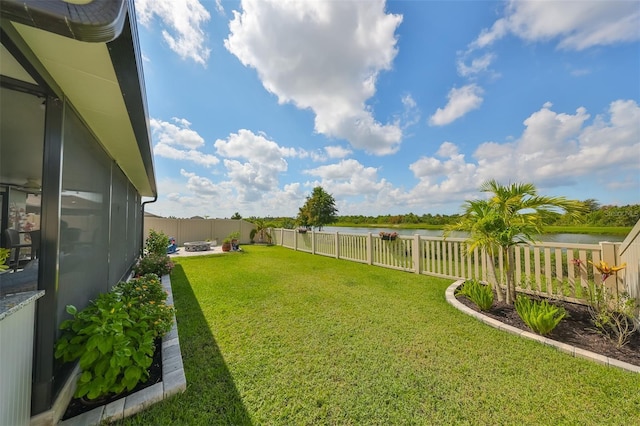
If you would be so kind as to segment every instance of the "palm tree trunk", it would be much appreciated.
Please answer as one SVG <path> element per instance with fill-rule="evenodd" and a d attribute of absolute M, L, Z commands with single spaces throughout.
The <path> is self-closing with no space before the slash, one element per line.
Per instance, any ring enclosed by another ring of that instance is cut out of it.
<path fill-rule="evenodd" d="M 503 256 L 505 260 L 506 266 L 506 285 L 507 289 L 506 302 L 508 304 L 514 304 L 516 296 L 515 286 L 514 271 L 514 266 L 515 260 L 514 255 L 514 251 L 512 247 L 503 247 Z"/>
<path fill-rule="evenodd" d="M 496 273 L 495 262 L 495 258 L 494 254 L 493 249 L 490 249 L 487 254 L 487 262 L 489 265 L 489 272 L 490 274 L 489 279 L 496 293 L 497 298 L 499 302 L 504 302 L 504 294 Z"/>

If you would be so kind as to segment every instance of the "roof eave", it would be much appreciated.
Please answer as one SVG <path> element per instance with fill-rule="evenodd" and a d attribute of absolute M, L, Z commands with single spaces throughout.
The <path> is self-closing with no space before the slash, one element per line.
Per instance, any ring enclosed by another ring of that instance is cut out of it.
<path fill-rule="evenodd" d="M 135 146 L 140 155 L 147 181 L 143 185 L 139 179 L 131 179 L 141 195 L 156 197 L 157 191 L 151 142 L 141 57 L 136 26 L 134 4 L 129 0 L 94 0 L 84 5 L 68 3 L 62 0 L 34 1 L 0 0 L 0 10 L 3 18 L 21 24 L 78 41 L 106 45 L 119 88 L 119 95 L 124 103 L 135 139 Z M 82 116 L 82 102 L 74 103 Z M 133 175 L 132 171 L 123 166 L 124 174 Z M 110 153 L 109 141 L 101 140 Z M 91 121 L 87 121 L 91 128 Z"/>

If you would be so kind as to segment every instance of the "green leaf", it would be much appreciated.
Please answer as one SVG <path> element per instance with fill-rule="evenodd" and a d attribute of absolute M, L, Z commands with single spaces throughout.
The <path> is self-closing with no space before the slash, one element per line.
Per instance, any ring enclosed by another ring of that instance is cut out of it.
<path fill-rule="evenodd" d="M 72 315 L 76 315 L 77 311 L 77 308 L 75 306 L 71 305 L 67 305 L 66 308 L 66 312 Z"/>
<path fill-rule="evenodd" d="M 80 366 L 83 370 L 89 368 L 93 363 L 99 356 L 99 352 L 96 350 L 92 350 L 84 353 L 80 358 L 79 364 Z"/>
<path fill-rule="evenodd" d="M 80 398 L 84 396 L 89 392 L 90 388 L 90 384 L 88 383 L 79 383 L 77 387 L 74 395 L 76 398 Z"/>
<path fill-rule="evenodd" d="M 127 367 L 124 374 L 125 378 L 130 381 L 134 381 L 134 379 L 136 383 L 141 377 L 142 373 L 142 369 L 137 366 L 134 365 Z"/>
<path fill-rule="evenodd" d="M 93 376 L 92 375 L 90 371 L 84 371 L 79 378 L 79 383 L 86 383 L 90 382 Z"/>
<path fill-rule="evenodd" d="M 114 338 L 113 336 L 108 336 L 108 337 L 101 339 L 98 343 L 98 348 L 102 354 L 105 354 L 112 351 Z"/>
<path fill-rule="evenodd" d="M 92 335 L 88 340 L 86 344 L 86 346 L 87 350 L 91 350 L 98 347 L 98 346 L 102 340 L 102 336 L 98 335 Z"/>

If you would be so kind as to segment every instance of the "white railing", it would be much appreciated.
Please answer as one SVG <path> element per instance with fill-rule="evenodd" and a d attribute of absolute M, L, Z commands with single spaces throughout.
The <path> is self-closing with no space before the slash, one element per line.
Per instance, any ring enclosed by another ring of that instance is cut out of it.
<path fill-rule="evenodd" d="M 415 273 L 454 279 L 476 279 L 488 282 L 496 282 L 488 256 L 481 249 L 468 253 L 466 240 L 462 238 L 448 238 L 419 236 L 399 236 L 392 240 L 385 240 L 376 234 L 358 234 L 334 232 L 302 232 L 288 229 L 275 229 L 271 232 L 274 244 L 300 251 Z M 535 244 L 516 247 L 514 267 L 517 286 L 520 291 L 582 303 L 586 298 L 589 283 L 600 282 L 599 272 L 592 264 L 604 260 L 611 264 L 620 264 L 617 254 L 620 243 L 580 244 L 565 244 L 549 242 L 541 242 Z M 501 254 L 494 260 L 495 274 L 502 285 L 505 281 L 505 260 Z M 622 276 L 608 279 L 607 286 L 620 285 Z"/>

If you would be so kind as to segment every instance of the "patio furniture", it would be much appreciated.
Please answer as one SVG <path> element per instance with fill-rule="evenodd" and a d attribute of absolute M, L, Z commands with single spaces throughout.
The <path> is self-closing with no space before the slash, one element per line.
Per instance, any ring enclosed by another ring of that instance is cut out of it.
<path fill-rule="evenodd" d="M 20 232 L 14 229 L 9 228 L 4 231 L 5 232 L 6 244 L 8 249 L 12 250 L 12 256 L 9 257 L 9 266 L 13 268 L 14 272 L 18 269 L 20 257 L 20 250 L 23 248 L 31 248 L 33 243 L 21 243 L 20 236 Z M 30 255 L 33 257 L 33 254 Z"/>
<path fill-rule="evenodd" d="M 190 252 L 197 251 L 206 251 L 210 250 L 210 243 L 205 241 L 199 241 L 195 242 L 185 242 L 184 245 L 185 250 Z"/>

